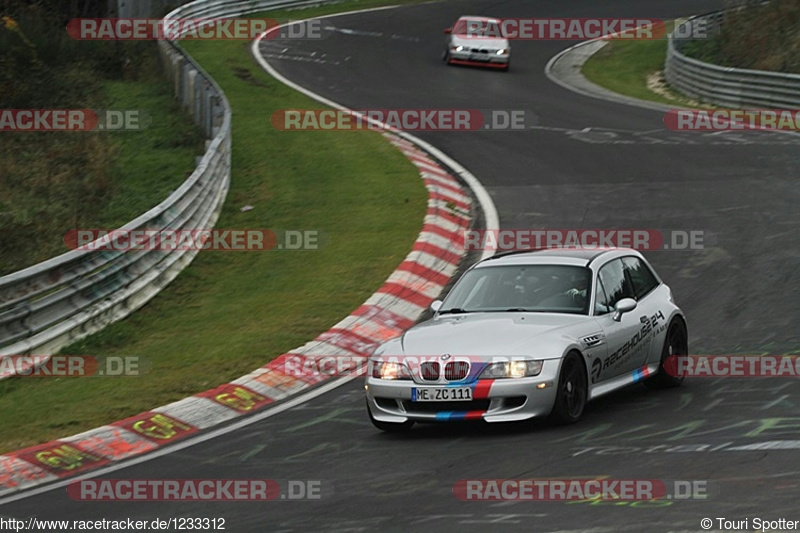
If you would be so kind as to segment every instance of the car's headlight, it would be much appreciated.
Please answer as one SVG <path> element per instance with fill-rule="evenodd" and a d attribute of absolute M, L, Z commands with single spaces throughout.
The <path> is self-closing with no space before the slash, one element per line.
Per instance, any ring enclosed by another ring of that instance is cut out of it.
<path fill-rule="evenodd" d="M 543 367 L 543 361 L 519 360 L 514 360 L 506 362 L 492 363 L 480 374 L 480 379 L 517 378 L 529 377 L 539 375 Z"/>
<path fill-rule="evenodd" d="M 503 55 L 509 52 L 509 50 L 507 49 L 500 49 L 496 51 L 497 56 L 498 55 Z"/>
<path fill-rule="evenodd" d="M 372 361 L 372 377 L 375 378 L 387 380 L 396 380 L 411 379 L 410 373 L 405 365 L 399 362 L 385 361 Z"/>
<path fill-rule="evenodd" d="M 451 46 L 451 50 L 454 51 L 459 52 L 464 50 L 466 48 L 463 46 L 460 45 L 456 46 Z"/>

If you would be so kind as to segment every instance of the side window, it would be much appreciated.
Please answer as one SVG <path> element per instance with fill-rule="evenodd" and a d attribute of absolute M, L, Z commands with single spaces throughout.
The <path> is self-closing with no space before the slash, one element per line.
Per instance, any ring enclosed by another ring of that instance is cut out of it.
<path fill-rule="evenodd" d="M 623 268 L 623 264 L 620 259 L 616 259 L 602 267 L 598 276 L 606 295 L 606 305 L 613 309 L 617 302 L 624 298 L 634 298 L 634 294 L 632 290 Z"/>
<path fill-rule="evenodd" d="M 612 311 L 613 307 L 608 304 L 608 299 L 605 290 L 601 281 L 598 276 L 596 291 L 595 315 L 602 315 Z"/>
<path fill-rule="evenodd" d="M 641 299 L 658 286 L 659 283 L 652 272 L 647 265 L 638 258 L 634 257 L 627 257 L 623 259 L 624 266 L 630 278 L 637 299 Z"/>

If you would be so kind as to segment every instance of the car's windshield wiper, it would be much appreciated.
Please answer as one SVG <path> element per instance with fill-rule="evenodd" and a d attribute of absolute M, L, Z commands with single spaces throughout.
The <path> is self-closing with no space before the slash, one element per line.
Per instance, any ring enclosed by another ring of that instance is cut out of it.
<path fill-rule="evenodd" d="M 528 312 L 531 310 L 524 308 L 508 308 L 510 309 L 505 309 L 504 312 Z"/>
<path fill-rule="evenodd" d="M 459 314 L 472 312 L 461 308 L 449 308 L 451 309 L 444 310 L 439 312 L 440 316 L 442 314 Z"/>

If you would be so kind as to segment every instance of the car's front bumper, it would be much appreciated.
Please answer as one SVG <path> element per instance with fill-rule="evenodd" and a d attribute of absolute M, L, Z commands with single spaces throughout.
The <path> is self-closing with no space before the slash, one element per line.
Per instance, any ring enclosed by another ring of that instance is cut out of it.
<path fill-rule="evenodd" d="M 503 422 L 520 421 L 547 415 L 551 412 L 555 401 L 558 372 L 560 360 L 546 360 L 539 376 L 517 379 L 500 379 L 476 380 L 471 383 L 443 385 L 434 385 L 405 380 L 395 381 L 368 377 L 365 385 L 368 407 L 373 418 L 379 421 L 391 423 L 401 423 L 411 420 L 422 422 L 438 422 L 481 419 L 490 422 Z M 471 401 L 424 402 L 412 401 L 412 389 L 416 387 L 453 387 L 454 385 L 473 388 Z"/>
<path fill-rule="evenodd" d="M 494 53 L 486 54 L 476 54 L 469 51 L 461 51 L 457 52 L 452 50 L 450 52 L 450 63 L 457 64 L 503 68 L 508 65 L 510 58 L 510 54 L 506 54 L 498 55 Z"/>

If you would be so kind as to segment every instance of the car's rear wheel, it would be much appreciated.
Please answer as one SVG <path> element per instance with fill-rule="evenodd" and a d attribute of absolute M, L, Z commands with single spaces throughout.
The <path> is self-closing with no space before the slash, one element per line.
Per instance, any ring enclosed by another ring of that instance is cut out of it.
<path fill-rule="evenodd" d="M 557 393 L 554 407 L 550 416 L 553 421 L 562 424 L 569 424 L 577 422 L 582 416 L 588 397 L 588 382 L 583 360 L 577 352 L 570 352 L 563 361 L 559 376 Z"/>
<path fill-rule="evenodd" d="M 665 367 L 670 356 L 675 356 L 688 355 L 688 337 L 685 323 L 681 319 L 677 318 L 670 323 L 667 333 L 662 351 L 658 372 L 655 376 L 645 381 L 645 384 L 654 388 L 672 388 L 680 386 L 684 380 L 684 376 L 678 376 L 670 374 Z M 674 369 L 672 374 L 676 373 L 677 365 L 672 365 Z"/>
<path fill-rule="evenodd" d="M 414 424 L 414 420 L 409 420 L 403 423 L 395 423 L 379 421 L 374 418 L 368 406 L 367 407 L 368 414 L 371 422 L 377 429 L 390 433 L 397 433 L 404 432 L 410 429 Z"/>

